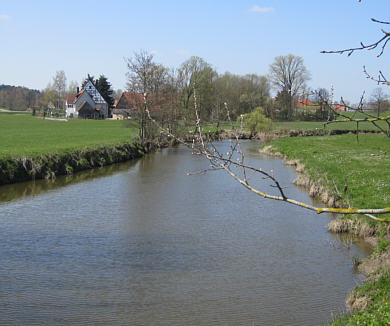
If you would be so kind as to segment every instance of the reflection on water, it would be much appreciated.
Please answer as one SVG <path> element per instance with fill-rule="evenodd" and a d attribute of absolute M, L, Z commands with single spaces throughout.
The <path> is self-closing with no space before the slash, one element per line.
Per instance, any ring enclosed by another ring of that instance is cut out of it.
<path fill-rule="evenodd" d="M 246 190 L 221 171 L 204 175 L 186 177 L 186 171 L 198 171 L 208 166 L 207 162 L 180 147 L 161 151 L 134 162 L 75 175 L 72 179 L 63 178 L 53 183 L 44 181 L 0 188 L 3 200 L 0 204 L 0 325 L 15 325 L 253 325 L 318 325 L 330 320 L 332 314 L 342 313 L 346 295 L 359 281 L 359 276 L 353 272 L 352 257 L 366 255 L 365 249 L 340 240 L 325 231 L 329 217 L 262 199 Z M 287 187 L 286 191 L 297 199 L 308 201 L 307 194 L 291 185 L 296 172 L 283 166 L 282 161 L 259 156 L 255 142 L 243 142 L 247 159 L 275 172 Z M 268 186 L 268 182 L 249 174 L 250 181 Z M 221 150 L 226 150 L 227 143 L 221 143 Z M 19 190 L 30 186 L 28 191 Z"/>
<path fill-rule="evenodd" d="M 99 168 L 82 171 L 72 175 L 64 176 L 59 176 L 54 180 L 37 180 L 8 185 L 0 186 L 0 203 L 31 196 L 37 195 L 43 192 L 73 184 L 104 176 L 109 176 L 115 173 L 129 169 L 136 164 L 137 160 L 133 160 L 125 163 L 111 165 Z"/>

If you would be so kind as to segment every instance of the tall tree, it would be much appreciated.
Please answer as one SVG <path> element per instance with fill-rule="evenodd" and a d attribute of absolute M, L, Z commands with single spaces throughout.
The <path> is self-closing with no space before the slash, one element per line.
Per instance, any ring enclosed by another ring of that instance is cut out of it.
<path fill-rule="evenodd" d="M 142 50 L 138 52 L 135 52 L 133 57 L 124 59 L 126 60 L 128 70 L 126 75 L 128 80 L 127 87 L 130 92 L 134 93 L 134 97 L 138 111 L 138 115 L 140 127 L 140 136 L 141 142 L 149 138 L 153 137 L 153 128 L 148 118 L 147 109 L 151 109 L 158 101 L 159 95 L 165 81 L 167 69 L 165 67 L 154 62 L 153 55 L 145 51 Z"/>
<path fill-rule="evenodd" d="M 100 75 L 99 79 L 96 80 L 95 85 L 95 86 L 106 102 L 107 102 L 108 106 L 108 115 L 111 116 L 111 109 L 113 108 L 114 104 L 113 91 L 111 87 L 112 86 L 108 81 L 108 80 L 104 75 Z"/>
<path fill-rule="evenodd" d="M 52 86 L 53 90 L 55 91 L 57 96 L 55 106 L 58 108 L 64 108 L 64 104 L 66 88 L 66 81 L 67 79 L 64 71 L 62 70 L 61 70 L 56 72 L 55 76 L 53 77 Z"/>
<path fill-rule="evenodd" d="M 294 105 L 294 100 L 305 86 L 305 82 L 310 79 L 310 75 L 303 63 L 303 58 L 292 54 L 285 56 L 278 56 L 270 66 L 269 73 L 270 80 L 276 90 L 280 92 L 283 91 L 287 96 L 285 97 L 287 101 L 286 105 L 287 115 L 287 119 L 292 120 Z"/>
<path fill-rule="evenodd" d="M 197 96 L 197 101 L 199 108 L 200 115 L 205 119 L 209 119 L 214 103 L 214 81 L 217 75 L 210 65 L 206 61 L 199 57 L 193 56 L 181 65 L 178 71 L 178 76 L 180 87 L 180 101 L 187 118 L 193 118 L 192 110 L 194 89 L 196 88 Z"/>

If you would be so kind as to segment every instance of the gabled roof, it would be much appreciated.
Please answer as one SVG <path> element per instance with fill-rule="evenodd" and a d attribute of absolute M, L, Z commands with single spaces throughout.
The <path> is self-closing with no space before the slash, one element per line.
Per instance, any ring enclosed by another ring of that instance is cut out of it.
<path fill-rule="evenodd" d="M 69 104 L 74 104 L 76 97 L 75 95 L 69 94 L 68 96 L 67 94 L 66 103 Z"/>
<path fill-rule="evenodd" d="M 144 98 L 143 94 L 139 93 L 127 92 L 123 92 L 119 100 L 120 102 L 121 98 L 125 98 L 127 102 L 132 109 L 136 109 L 140 105 L 144 103 Z"/>
<path fill-rule="evenodd" d="M 86 92 L 83 88 L 78 94 L 76 94 L 75 98 L 74 103 L 76 103 L 82 94 Z"/>
<path fill-rule="evenodd" d="M 91 80 L 88 80 L 86 84 L 84 85 L 83 89 L 86 90 L 96 104 L 106 104 L 106 102 L 94 84 Z"/>

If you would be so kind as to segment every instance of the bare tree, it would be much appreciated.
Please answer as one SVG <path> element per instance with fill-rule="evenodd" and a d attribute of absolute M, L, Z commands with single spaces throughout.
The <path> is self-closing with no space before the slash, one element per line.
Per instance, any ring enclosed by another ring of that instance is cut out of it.
<path fill-rule="evenodd" d="M 161 65 L 156 64 L 153 60 L 153 55 L 145 51 L 142 50 L 135 53 L 132 58 L 125 58 L 128 69 L 127 75 L 128 81 L 127 87 L 129 91 L 133 93 L 134 102 L 137 107 L 140 127 L 140 133 L 139 135 L 142 142 L 151 137 L 151 127 L 147 118 L 146 110 L 149 110 L 155 104 L 166 77 L 167 72 L 166 68 Z"/>
<path fill-rule="evenodd" d="M 53 76 L 53 81 L 52 86 L 57 95 L 56 104 L 55 104 L 57 108 L 63 108 L 64 106 L 64 100 L 66 88 L 66 77 L 65 73 L 62 69 L 61 71 L 57 71 L 54 77 Z"/>
<path fill-rule="evenodd" d="M 375 107 L 377 113 L 377 117 L 381 116 L 380 115 L 380 112 L 383 111 L 385 103 L 388 101 L 385 101 L 389 98 L 388 94 L 384 93 L 383 89 L 379 87 L 374 89 L 371 95 L 372 102 Z"/>
<path fill-rule="evenodd" d="M 269 78 L 275 89 L 285 94 L 284 98 L 286 99 L 287 115 L 287 119 L 291 120 L 293 114 L 294 104 L 294 100 L 297 96 L 304 88 L 306 81 L 310 80 L 310 75 L 303 63 L 303 58 L 290 54 L 289 55 L 276 57 L 274 62 L 270 65 Z"/>

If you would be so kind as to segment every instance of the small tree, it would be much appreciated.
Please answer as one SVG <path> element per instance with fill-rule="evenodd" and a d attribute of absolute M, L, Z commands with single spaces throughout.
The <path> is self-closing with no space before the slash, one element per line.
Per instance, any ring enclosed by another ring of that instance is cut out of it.
<path fill-rule="evenodd" d="M 385 110 L 386 102 L 389 96 L 382 90 L 383 89 L 379 87 L 374 89 L 372 95 L 371 94 L 372 103 L 377 112 L 377 117 L 381 116 L 380 115 L 380 112 L 382 112 Z"/>
<path fill-rule="evenodd" d="M 250 130 L 252 133 L 256 133 L 270 130 L 272 127 L 272 120 L 266 117 L 264 113 L 264 109 L 261 107 L 256 107 L 251 113 L 245 114 L 242 116 L 245 128 Z M 237 120 L 239 121 L 242 117 L 238 117 Z"/>

